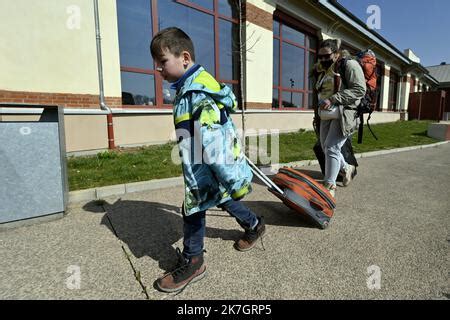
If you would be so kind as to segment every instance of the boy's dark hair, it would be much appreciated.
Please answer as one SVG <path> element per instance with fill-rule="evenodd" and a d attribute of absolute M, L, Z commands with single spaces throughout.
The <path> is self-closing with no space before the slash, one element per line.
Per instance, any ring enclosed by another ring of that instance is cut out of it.
<path fill-rule="evenodd" d="M 332 52 L 337 52 L 340 48 L 341 44 L 341 40 L 339 39 L 326 39 L 328 40 L 324 40 L 320 45 L 320 48 L 330 48 Z"/>
<path fill-rule="evenodd" d="M 178 28 L 174 27 L 169 27 L 158 32 L 153 38 L 151 42 L 150 47 L 151 53 L 153 57 L 159 57 L 163 55 L 163 50 L 167 48 L 174 56 L 179 57 L 183 51 L 187 51 L 190 54 L 192 61 L 195 61 L 195 54 L 193 42 L 190 38 L 185 32 Z"/>

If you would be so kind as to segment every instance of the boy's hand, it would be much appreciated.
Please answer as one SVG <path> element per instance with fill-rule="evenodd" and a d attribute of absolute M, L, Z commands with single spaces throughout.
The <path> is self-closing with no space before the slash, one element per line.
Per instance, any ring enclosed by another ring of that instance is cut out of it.
<path fill-rule="evenodd" d="M 330 100 L 328 99 L 326 99 L 319 102 L 319 107 L 324 110 L 330 110 L 332 106 L 332 104 Z"/>

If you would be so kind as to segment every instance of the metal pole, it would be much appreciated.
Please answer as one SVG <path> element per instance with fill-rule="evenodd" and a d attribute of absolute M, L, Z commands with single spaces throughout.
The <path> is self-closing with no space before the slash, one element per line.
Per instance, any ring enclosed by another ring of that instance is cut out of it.
<path fill-rule="evenodd" d="M 94 7 L 95 29 L 96 37 L 97 59 L 98 71 L 99 87 L 99 91 L 100 105 L 101 109 L 108 111 L 107 118 L 108 145 L 108 149 L 115 149 L 114 133 L 113 122 L 113 117 L 111 109 L 105 104 L 104 88 L 103 67 L 102 62 L 101 39 L 100 26 L 99 21 L 99 17 L 98 0 L 94 0 Z"/>

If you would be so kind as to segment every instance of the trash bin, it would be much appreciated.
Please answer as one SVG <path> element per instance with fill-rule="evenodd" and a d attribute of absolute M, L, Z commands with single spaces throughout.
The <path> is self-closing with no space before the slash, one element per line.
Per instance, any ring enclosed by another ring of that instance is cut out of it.
<path fill-rule="evenodd" d="M 0 229 L 63 217 L 66 207 L 68 190 L 64 125 L 64 112 L 63 107 L 51 105 L 0 104 Z"/>

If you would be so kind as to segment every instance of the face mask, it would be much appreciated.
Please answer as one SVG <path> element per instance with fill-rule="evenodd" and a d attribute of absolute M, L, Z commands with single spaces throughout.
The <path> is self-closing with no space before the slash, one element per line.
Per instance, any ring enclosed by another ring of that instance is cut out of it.
<path fill-rule="evenodd" d="M 333 60 L 325 60 L 327 61 L 322 61 L 320 62 L 322 66 L 325 70 L 328 70 L 331 65 L 333 64 Z"/>

